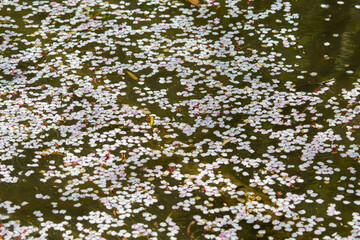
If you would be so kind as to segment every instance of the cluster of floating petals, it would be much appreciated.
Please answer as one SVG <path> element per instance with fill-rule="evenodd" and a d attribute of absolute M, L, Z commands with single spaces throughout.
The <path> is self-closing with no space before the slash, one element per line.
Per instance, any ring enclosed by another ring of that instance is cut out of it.
<path fill-rule="evenodd" d="M 277 239 L 295 239 L 301 236 L 305 239 L 339 239 L 343 237 L 359 238 L 360 215 L 358 210 L 360 192 L 357 174 L 360 158 L 358 141 L 360 128 L 359 79 L 353 87 L 334 94 L 336 81 L 332 79 L 319 82 L 314 91 L 300 91 L 301 82 L 319 76 L 316 72 L 300 71 L 298 61 L 302 60 L 303 48 L 297 41 L 299 14 L 293 12 L 291 3 L 283 0 L 270 1 L 266 9 L 255 9 L 255 0 L 197 1 L 159 0 L 119 1 L 85 0 L 45 1 L 0 1 L 0 34 L 0 239 L 250 239 L 260 238 Z M 326 9 L 330 6 L 324 4 L 317 6 Z M 354 4 L 354 11 L 360 7 Z"/>

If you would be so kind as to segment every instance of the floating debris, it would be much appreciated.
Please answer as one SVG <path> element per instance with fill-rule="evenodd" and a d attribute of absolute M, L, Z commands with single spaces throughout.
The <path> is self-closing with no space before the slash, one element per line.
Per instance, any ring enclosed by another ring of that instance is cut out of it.
<path fill-rule="evenodd" d="M 304 0 L 294 4 L 288 1 L 194 0 L 181 1 L 149 0 L 134 1 L 68 0 L 59 2 L 46 1 L 1 1 L 0 32 L 0 239 L 177 239 L 297 239 L 359 239 L 359 179 L 360 83 L 359 68 L 351 55 L 358 45 L 357 39 L 347 32 L 337 32 L 337 27 L 324 32 L 309 20 L 313 15 L 327 24 L 339 23 L 346 10 L 348 18 L 346 29 L 357 29 L 359 6 L 351 2 L 319 3 L 303 10 Z M 345 53 L 339 46 L 350 48 Z"/>
<path fill-rule="evenodd" d="M 138 77 L 137 77 L 132 73 L 128 71 L 126 71 L 131 78 L 135 80 L 138 80 Z"/>
<path fill-rule="evenodd" d="M 196 6 L 200 6 L 200 1 L 198 0 L 187 0 L 187 1 Z"/>
<path fill-rule="evenodd" d="M 150 120 L 149 125 L 152 126 L 153 126 L 155 118 L 153 117 L 155 116 L 150 116 Z"/>

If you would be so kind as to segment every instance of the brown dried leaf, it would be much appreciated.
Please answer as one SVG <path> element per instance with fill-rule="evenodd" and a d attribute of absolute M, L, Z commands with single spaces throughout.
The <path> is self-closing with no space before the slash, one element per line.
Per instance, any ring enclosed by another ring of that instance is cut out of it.
<path fill-rule="evenodd" d="M 198 0 L 187 0 L 187 1 L 196 6 L 200 6 L 200 1 Z"/>
<path fill-rule="evenodd" d="M 56 151 L 52 152 L 51 154 L 57 155 L 64 156 L 64 154 Z"/>
<path fill-rule="evenodd" d="M 229 137 L 229 138 L 223 140 L 223 143 L 221 145 L 223 146 L 228 143 L 233 139 L 233 137 Z"/>
<path fill-rule="evenodd" d="M 39 152 L 44 152 L 52 150 L 51 148 L 47 148 L 42 150 Z"/>

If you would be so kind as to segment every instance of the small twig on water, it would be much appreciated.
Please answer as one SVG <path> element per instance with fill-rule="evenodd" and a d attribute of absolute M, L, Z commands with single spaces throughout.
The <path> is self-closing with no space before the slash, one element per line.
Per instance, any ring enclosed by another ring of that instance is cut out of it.
<path fill-rule="evenodd" d="M 194 220 L 192 221 L 191 221 L 187 227 L 187 235 L 188 235 L 190 239 L 192 239 L 191 228 L 191 226 L 195 224 L 197 222 Z"/>
<path fill-rule="evenodd" d="M 336 80 L 334 79 L 336 78 L 333 78 L 326 80 L 319 83 L 312 83 L 297 85 L 297 87 L 305 86 L 320 85 L 326 85 L 326 84 L 331 82 Z"/>

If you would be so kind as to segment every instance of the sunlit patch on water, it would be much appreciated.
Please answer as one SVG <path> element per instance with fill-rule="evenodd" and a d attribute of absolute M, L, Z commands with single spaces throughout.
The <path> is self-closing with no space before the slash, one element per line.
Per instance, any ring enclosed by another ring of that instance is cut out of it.
<path fill-rule="evenodd" d="M 284 1 L 222 1 L 198 0 L 84 1 L 1 1 L 0 6 L 0 209 L 0 239 L 129 239 L 136 238 L 159 239 L 298 239 L 320 238 L 324 239 L 357 238 L 359 234 L 359 218 L 360 192 L 357 174 L 359 170 L 359 131 L 360 125 L 358 49 L 359 24 L 359 6 L 352 1 L 331 3 L 316 1 L 310 6 L 302 0 L 292 3 Z"/>

